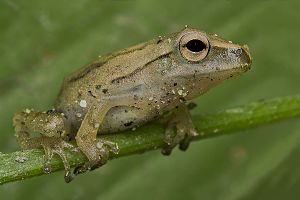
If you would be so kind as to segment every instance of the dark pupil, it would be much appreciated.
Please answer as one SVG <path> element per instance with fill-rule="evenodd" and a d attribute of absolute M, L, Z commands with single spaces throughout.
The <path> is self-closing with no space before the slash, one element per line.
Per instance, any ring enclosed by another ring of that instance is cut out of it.
<path fill-rule="evenodd" d="M 193 52 L 199 52 L 205 49 L 206 47 L 206 45 L 201 41 L 196 39 L 192 39 L 194 40 L 191 40 L 186 44 L 186 48 L 189 50 Z"/>

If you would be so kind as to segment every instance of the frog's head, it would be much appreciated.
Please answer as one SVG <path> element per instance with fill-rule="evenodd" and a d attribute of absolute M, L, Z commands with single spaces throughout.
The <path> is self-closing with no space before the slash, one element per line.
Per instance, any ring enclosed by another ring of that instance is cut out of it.
<path fill-rule="evenodd" d="M 191 96 L 199 95 L 199 93 L 203 93 L 213 86 L 224 80 L 234 77 L 249 70 L 252 61 L 250 55 L 247 45 L 243 45 L 233 44 L 232 42 L 222 39 L 215 35 L 211 35 L 195 29 L 186 28 L 175 36 L 174 35 L 173 52 L 174 58 L 178 71 L 181 73 L 176 75 L 179 76 L 189 77 L 189 82 L 195 85 L 194 94 L 191 94 Z"/>

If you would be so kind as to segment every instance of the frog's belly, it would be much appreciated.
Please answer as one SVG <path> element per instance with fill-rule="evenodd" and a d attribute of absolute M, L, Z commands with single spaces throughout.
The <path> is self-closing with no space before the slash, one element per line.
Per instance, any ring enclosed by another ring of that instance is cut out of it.
<path fill-rule="evenodd" d="M 153 120 L 155 116 L 155 114 L 144 110 L 132 107 L 121 106 L 119 107 L 115 107 L 110 110 L 105 117 L 103 122 L 100 127 L 99 132 L 99 134 L 106 133 L 112 133 L 142 125 L 149 121 Z"/>

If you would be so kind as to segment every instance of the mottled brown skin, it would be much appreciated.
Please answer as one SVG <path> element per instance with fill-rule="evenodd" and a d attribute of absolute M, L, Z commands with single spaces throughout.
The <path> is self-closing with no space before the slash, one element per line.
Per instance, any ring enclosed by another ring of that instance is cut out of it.
<path fill-rule="evenodd" d="M 29 111 L 17 113 L 14 118 L 14 123 L 17 137 L 21 147 L 25 149 L 43 147 L 46 153 L 45 171 L 50 171 L 49 163 L 54 153 L 58 153 L 64 162 L 66 172 L 65 178 L 68 183 L 71 179 L 70 168 L 63 149 L 73 147 L 66 142 L 75 138 L 78 148 L 88 157 L 89 161 L 82 166 L 75 169 L 75 174 L 83 173 L 87 170 L 96 168 L 106 163 L 110 151 L 117 153 L 119 148 L 115 143 L 97 138 L 97 134 L 112 133 L 142 125 L 160 116 L 167 111 L 175 110 L 174 116 L 170 121 L 166 129 L 165 146 L 161 152 L 167 156 L 178 143 L 181 150 L 187 149 L 190 139 L 197 135 L 188 111 L 184 102 L 200 95 L 224 80 L 246 72 L 250 68 L 251 60 L 247 46 L 241 46 L 224 40 L 216 36 L 210 35 L 195 29 L 186 28 L 180 32 L 171 34 L 115 53 L 101 57 L 89 65 L 75 72 L 64 79 L 62 88 L 55 104 L 55 110 L 46 113 Z M 30 138 L 27 129 L 39 132 L 44 136 L 38 138 Z M 174 127 L 177 131 L 174 135 Z"/>

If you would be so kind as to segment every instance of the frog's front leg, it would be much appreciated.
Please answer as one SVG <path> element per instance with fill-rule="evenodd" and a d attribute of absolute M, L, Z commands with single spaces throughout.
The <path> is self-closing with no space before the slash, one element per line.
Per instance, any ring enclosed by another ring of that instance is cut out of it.
<path fill-rule="evenodd" d="M 185 104 L 180 104 L 176 109 L 174 115 L 168 123 L 167 127 L 165 131 L 165 138 L 164 140 L 165 144 L 161 151 L 163 155 L 170 155 L 173 149 L 178 143 L 179 145 L 180 150 L 186 150 L 192 138 L 198 135 L 194 125 L 192 121 L 191 116 L 187 107 Z"/>
<path fill-rule="evenodd" d="M 67 160 L 64 150 L 65 148 L 72 149 L 75 147 L 64 141 L 63 137 L 64 138 L 66 134 L 65 119 L 61 113 L 49 111 L 50 112 L 38 112 L 27 110 L 28 111 L 16 113 L 13 119 L 13 123 L 15 127 L 16 137 L 19 144 L 22 149 L 31 149 L 43 147 L 45 151 L 45 156 L 44 171 L 47 173 L 51 172 L 50 163 L 54 153 L 58 154 L 61 158 L 64 164 L 65 170 L 65 181 L 69 183 L 72 179 L 70 173 L 70 166 Z M 28 129 L 42 134 L 42 137 L 37 137 L 31 138 L 27 131 Z"/>
<path fill-rule="evenodd" d="M 78 146 L 81 150 L 87 157 L 89 161 L 82 166 L 75 168 L 74 174 L 78 174 L 83 173 L 88 170 L 92 170 L 101 166 L 105 164 L 108 160 L 110 151 L 117 155 L 119 150 L 117 144 L 110 141 L 105 140 L 101 139 L 97 139 L 98 130 L 101 126 L 104 119 L 108 111 L 112 108 L 116 106 L 126 106 L 132 102 L 128 99 L 120 99 L 116 100 L 106 99 L 107 100 L 102 100 L 91 106 L 90 107 L 83 120 L 75 138 Z"/>

